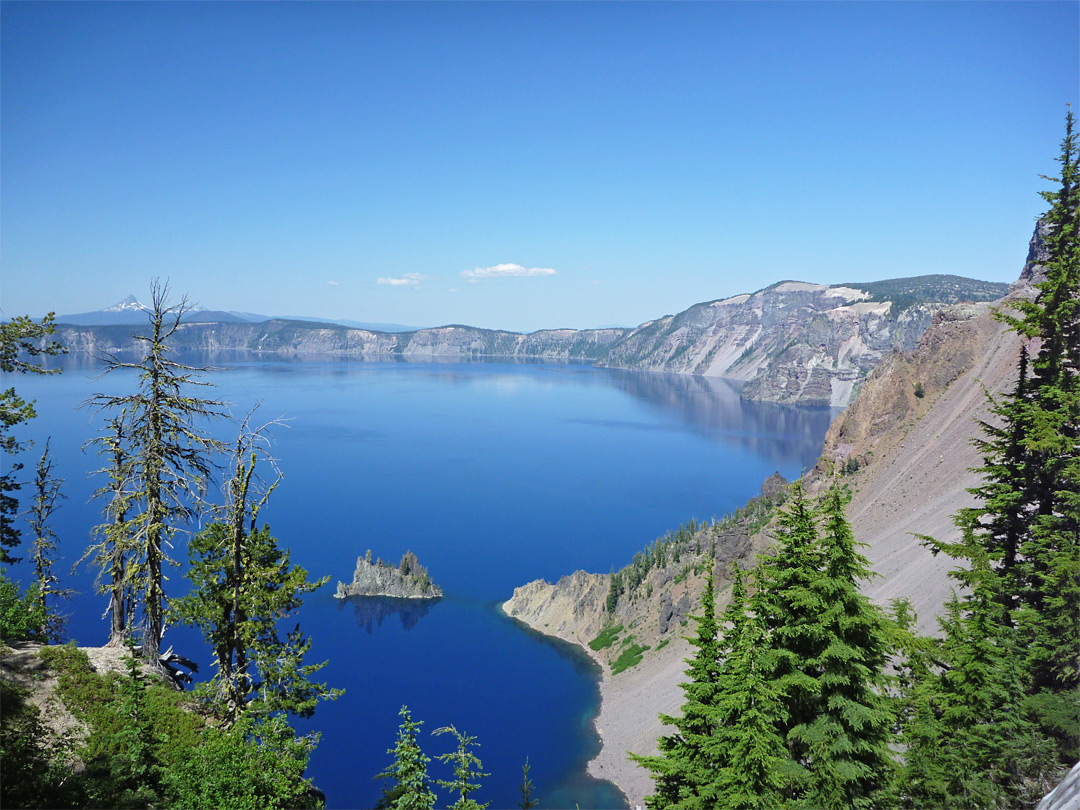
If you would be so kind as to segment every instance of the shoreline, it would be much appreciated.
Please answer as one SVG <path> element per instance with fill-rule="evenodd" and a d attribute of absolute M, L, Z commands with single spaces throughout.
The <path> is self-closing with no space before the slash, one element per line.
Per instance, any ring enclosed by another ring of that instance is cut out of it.
<path fill-rule="evenodd" d="M 511 616 L 503 603 L 499 603 L 500 612 L 539 634 L 566 642 L 581 650 L 600 670 L 597 685 L 600 697 L 598 709 L 590 722 L 600 745 L 599 751 L 586 763 L 585 769 L 588 776 L 611 783 L 622 796 L 626 806 L 635 810 L 644 807 L 644 797 L 653 790 L 652 780 L 647 771 L 629 759 L 628 752 L 649 755 L 657 752 L 657 739 L 665 732 L 658 714 L 676 714 L 684 701 L 680 685 L 684 672 L 684 659 L 690 645 L 679 636 L 660 653 L 647 658 L 634 667 L 614 676 L 602 658 L 580 639 L 541 627 L 520 616 Z"/>

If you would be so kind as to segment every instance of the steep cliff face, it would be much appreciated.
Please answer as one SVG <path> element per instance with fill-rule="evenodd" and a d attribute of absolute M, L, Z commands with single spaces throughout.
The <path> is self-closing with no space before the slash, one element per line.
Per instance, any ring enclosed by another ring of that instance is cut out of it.
<path fill-rule="evenodd" d="M 898 596 L 910 598 L 919 617 L 920 632 L 937 633 L 936 617 L 954 584 L 946 575 L 952 561 L 931 556 L 917 537 L 926 534 L 948 542 L 961 539 L 952 517 L 961 509 L 975 504 L 967 490 L 980 482 L 973 470 L 982 463 L 973 440 L 981 436 L 979 422 L 991 420 L 986 393 L 994 395 L 1010 390 L 1015 383 L 1021 340 L 994 316 L 989 305 L 981 304 L 942 311 L 914 351 L 889 353 L 867 381 L 853 404 L 835 420 L 827 435 L 822 458 L 813 476 L 823 481 L 834 464 L 859 468 L 849 479 L 854 493 L 847 512 L 853 528 L 879 578 L 866 584 L 865 591 L 881 605 Z M 1009 297 L 1032 295 L 1031 286 L 1019 282 Z M 998 307 L 1008 307 L 1007 297 Z"/>
<path fill-rule="evenodd" d="M 695 306 L 685 312 L 642 325 L 614 345 L 605 363 L 634 369 L 671 371 L 746 380 L 744 395 L 747 399 L 816 405 L 847 405 L 860 380 L 876 365 L 883 352 L 896 348 L 913 348 L 930 322 L 935 307 L 925 303 L 896 314 L 890 301 L 872 301 L 870 294 L 856 288 L 785 282 L 751 294 Z"/>
<path fill-rule="evenodd" d="M 728 378 L 746 382 L 743 398 L 790 404 L 847 406 L 862 381 L 888 351 L 914 348 L 940 308 L 960 299 L 989 300 L 1004 294 L 1004 286 L 943 275 L 857 285 L 831 286 L 787 281 L 754 293 L 696 305 L 679 314 L 650 321 L 634 329 L 546 330 L 525 334 L 455 325 L 408 332 L 386 333 L 319 323 L 279 320 L 256 323 L 184 323 L 173 338 L 176 349 L 213 352 L 229 350 L 294 356 L 328 354 L 367 359 L 469 359 L 494 357 L 588 362 L 609 367 Z M 102 354 L 140 350 L 129 326 L 65 326 L 59 328 L 59 339 L 72 351 Z"/>

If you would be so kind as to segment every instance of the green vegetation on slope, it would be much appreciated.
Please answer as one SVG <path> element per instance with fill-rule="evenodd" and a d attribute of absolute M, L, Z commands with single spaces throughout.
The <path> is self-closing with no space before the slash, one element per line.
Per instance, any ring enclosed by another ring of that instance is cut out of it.
<path fill-rule="evenodd" d="M 916 305 L 926 303 L 957 303 L 965 301 L 979 302 L 999 300 L 1008 292 L 1008 283 L 991 282 L 950 275 L 936 274 L 871 282 L 847 283 L 839 285 L 861 290 L 869 294 L 871 301 L 891 301 L 893 305 L 890 312 L 893 316 Z"/>

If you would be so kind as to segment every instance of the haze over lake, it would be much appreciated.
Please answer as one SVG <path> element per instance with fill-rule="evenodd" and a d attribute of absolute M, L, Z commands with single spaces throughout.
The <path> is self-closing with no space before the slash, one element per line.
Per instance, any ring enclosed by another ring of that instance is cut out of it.
<path fill-rule="evenodd" d="M 450 750 L 447 737 L 431 738 L 430 732 L 449 723 L 477 737 L 487 779 L 477 798 L 498 808 L 514 805 L 526 756 L 542 806 L 611 807 L 621 800 L 610 785 L 586 778 L 583 767 L 598 745 L 590 723 L 598 700 L 593 667 L 579 650 L 527 631 L 497 610 L 518 585 L 540 577 L 552 580 L 579 569 L 602 572 L 625 565 L 639 548 L 688 519 L 708 520 L 741 506 L 774 470 L 791 479 L 815 462 L 832 412 L 742 402 L 736 386 L 720 380 L 553 364 L 293 362 L 214 357 L 213 395 L 232 403 L 238 417 L 262 399 L 261 417 L 289 420 L 273 432 L 283 480 L 261 517 L 312 578 L 330 574 L 332 582 L 308 598 L 297 619 L 314 641 L 309 661 L 331 660 L 319 678 L 348 692 L 336 702 L 322 704 L 302 729 L 323 732 L 309 771 L 332 808 L 373 806 L 382 788 L 372 777 L 388 765 L 402 704 L 424 723 L 422 742 L 429 757 Z M 118 373 L 95 379 L 99 367 L 73 356 L 59 377 L 18 379 L 19 394 L 37 401 L 38 416 L 27 432 L 38 444 L 22 458 L 28 469 L 49 435 L 67 497 L 56 517 L 64 574 L 80 555 L 101 510 L 88 500 L 96 484 L 85 475 L 102 464 L 79 447 L 95 433 L 101 418 L 76 407 L 92 393 L 132 391 L 135 377 Z M 405 606 L 393 601 L 341 602 L 332 598 L 335 581 L 350 579 L 356 558 L 368 550 L 394 563 L 412 549 L 447 595 L 437 603 Z M 93 572 L 82 569 L 69 582 L 81 591 L 69 605 L 68 636 L 88 646 L 106 641 L 105 599 L 92 594 Z M 169 627 L 164 644 L 199 660 L 201 677 L 213 674 L 209 653 L 191 630 Z M 181 569 L 170 570 L 167 594 L 183 593 Z M 222 439 L 231 439 L 234 428 L 220 423 L 211 429 Z M 182 545 L 173 554 L 186 561 Z"/>

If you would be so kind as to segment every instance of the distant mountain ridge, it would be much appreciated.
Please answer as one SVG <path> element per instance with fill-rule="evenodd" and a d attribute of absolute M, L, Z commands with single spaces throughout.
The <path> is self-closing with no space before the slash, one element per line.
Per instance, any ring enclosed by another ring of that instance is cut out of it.
<path fill-rule="evenodd" d="M 676 315 L 667 315 L 632 328 L 541 330 L 527 334 L 458 325 L 394 332 L 322 322 L 279 319 L 251 322 L 234 313 L 192 312 L 174 338 L 178 349 L 206 351 L 232 350 L 292 355 L 339 355 L 361 359 L 453 359 L 514 358 L 589 362 L 599 366 L 723 377 L 744 381 L 743 397 L 756 400 L 822 406 L 847 406 L 863 380 L 887 351 L 913 349 L 939 312 L 964 305 L 957 302 L 997 300 L 1007 292 L 1008 285 L 942 275 L 843 285 L 825 285 L 794 281 L 779 282 L 756 292 L 698 304 Z M 99 325 L 84 325 L 59 317 L 60 338 L 72 351 L 121 352 L 135 349 L 138 342 L 115 321 Z"/>
<path fill-rule="evenodd" d="M 418 327 L 389 323 L 369 323 L 350 320 L 337 320 L 299 316 L 269 316 L 246 312 L 213 310 L 196 305 L 184 317 L 185 323 L 258 323 L 274 320 L 286 320 L 315 323 L 326 323 L 350 327 L 389 332 L 417 331 Z M 131 325 L 142 325 L 146 323 L 146 314 L 150 309 L 131 294 L 117 303 L 100 310 L 57 316 L 56 323 L 83 326 L 101 326 L 122 324 Z"/>

